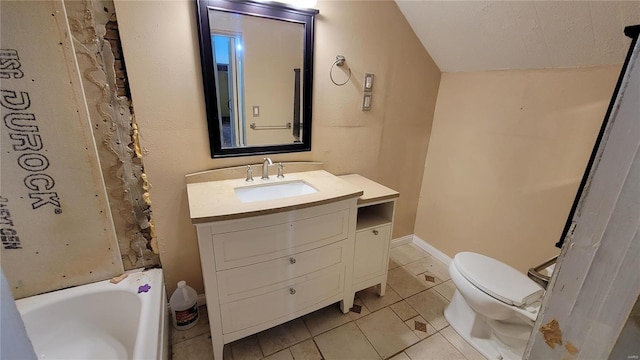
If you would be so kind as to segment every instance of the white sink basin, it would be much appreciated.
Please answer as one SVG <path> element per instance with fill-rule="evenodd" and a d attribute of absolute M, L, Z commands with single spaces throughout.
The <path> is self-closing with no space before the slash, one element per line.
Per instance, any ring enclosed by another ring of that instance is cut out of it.
<path fill-rule="evenodd" d="M 269 183 L 251 186 L 239 187 L 234 189 L 236 195 L 240 201 L 244 203 L 269 200 L 316 193 L 316 189 L 304 181 L 300 180 L 287 182 Z"/>

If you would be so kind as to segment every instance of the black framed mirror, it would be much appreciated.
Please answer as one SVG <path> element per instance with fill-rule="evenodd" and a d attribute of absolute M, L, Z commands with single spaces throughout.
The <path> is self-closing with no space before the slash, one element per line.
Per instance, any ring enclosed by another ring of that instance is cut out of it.
<path fill-rule="evenodd" d="M 281 4 L 246 1 L 211 0 L 197 0 L 198 27 L 205 101 L 211 154 L 211 158 L 307 151 L 311 150 L 312 96 L 314 32 L 314 20 L 318 10 L 291 8 Z"/>

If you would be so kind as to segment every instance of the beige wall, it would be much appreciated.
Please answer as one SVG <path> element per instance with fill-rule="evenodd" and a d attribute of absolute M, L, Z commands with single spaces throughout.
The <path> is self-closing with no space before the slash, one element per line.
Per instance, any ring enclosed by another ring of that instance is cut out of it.
<path fill-rule="evenodd" d="M 323 161 L 327 170 L 336 174 L 359 173 L 399 191 L 401 195 L 398 206 L 394 237 L 412 234 L 424 162 L 440 76 L 440 72 L 414 34 L 393 1 L 374 2 L 358 1 L 350 2 L 320 1 L 316 7 L 321 11 L 316 23 L 312 151 L 272 156 L 275 161 L 309 160 Z M 186 0 L 156 2 L 134 1 L 116 1 L 116 8 L 136 117 L 139 124 L 146 171 L 152 186 L 150 190 L 161 258 L 170 293 L 178 280 L 185 279 L 201 294 L 203 289 L 196 234 L 189 218 L 184 175 L 206 169 L 260 162 L 262 157 L 245 157 L 214 160 L 210 159 L 197 37 L 194 3 Z M 337 54 L 345 55 L 354 75 L 347 85 L 338 88 L 329 81 L 328 72 Z M 372 112 L 361 112 L 363 72 L 372 72 L 376 75 Z"/>
<path fill-rule="evenodd" d="M 416 235 L 450 256 L 462 251 L 476 251 L 498 259 L 524 272 L 560 252 L 554 245 L 560 236 L 615 85 L 621 66 L 608 66 L 582 69 L 522 70 L 442 74 L 428 154 L 426 161 L 415 229 Z"/>

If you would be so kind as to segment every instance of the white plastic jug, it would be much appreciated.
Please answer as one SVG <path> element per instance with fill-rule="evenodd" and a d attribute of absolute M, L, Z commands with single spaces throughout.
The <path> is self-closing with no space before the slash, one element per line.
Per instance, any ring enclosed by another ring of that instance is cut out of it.
<path fill-rule="evenodd" d="M 177 284 L 177 288 L 172 295 L 170 299 L 170 304 L 174 328 L 178 330 L 186 330 L 195 326 L 199 319 L 199 312 L 197 302 L 197 294 L 195 290 L 187 285 L 185 281 L 179 281 Z"/>

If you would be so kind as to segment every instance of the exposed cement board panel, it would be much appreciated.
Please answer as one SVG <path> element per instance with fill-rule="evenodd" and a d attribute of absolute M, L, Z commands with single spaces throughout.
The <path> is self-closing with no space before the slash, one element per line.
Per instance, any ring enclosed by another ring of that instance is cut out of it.
<path fill-rule="evenodd" d="M 1 48 L 0 53 L 0 110 L 3 121 L 0 125 L 0 233 L 2 241 L 1 258 L 2 269 L 9 281 L 14 296 L 18 298 L 103 279 L 120 274 L 123 269 L 82 88 L 62 2 L 4 2 L 0 3 Z"/>

